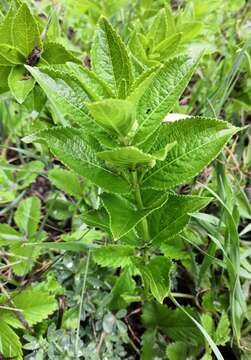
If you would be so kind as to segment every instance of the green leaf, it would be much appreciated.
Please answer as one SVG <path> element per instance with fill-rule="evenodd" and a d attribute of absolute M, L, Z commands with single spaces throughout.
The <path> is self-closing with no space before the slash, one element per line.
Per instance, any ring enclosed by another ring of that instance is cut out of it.
<path fill-rule="evenodd" d="M 170 290 L 170 274 L 172 266 L 172 262 L 169 259 L 162 256 L 156 256 L 155 258 L 151 259 L 149 263 L 145 266 L 140 266 L 139 269 L 144 280 L 144 283 L 149 285 L 151 292 L 155 298 L 161 304 L 166 296 L 167 297 Z"/>
<path fill-rule="evenodd" d="M 37 231 L 39 222 L 40 222 L 41 210 L 41 203 L 39 199 L 39 198 L 33 196 L 26 199 L 20 202 L 20 203 L 14 217 L 16 223 L 19 228 L 27 237 L 31 237 L 35 235 Z"/>
<path fill-rule="evenodd" d="M 144 333 L 142 337 L 142 349 L 141 360 L 153 360 L 157 353 L 156 352 L 157 343 L 156 342 L 156 333 L 157 333 L 156 329 L 147 329 Z"/>
<path fill-rule="evenodd" d="M 92 254 L 94 261 L 98 264 L 102 266 L 109 267 L 113 267 L 115 268 L 120 267 L 124 267 L 131 264 L 131 258 L 135 256 L 135 254 L 134 247 L 126 245 L 107 245 L 99 248 L 93 249 Z"/>
<path fill-rule="evenodd" d="M 0 93 L 2 93 L 6 91 L 8 91 L 8 77 L 11 70 L 11 67 L 9 66 L 0 66 L 0 76 L 1 80 L 0 85 Z M 1 58 L 0 61 L 1 63 Z"/>
<path fill-rule="evenodd" d="M 16 176 L 16 181 L 17 179 L 19 185 L 17 189 L 24 189 L 28 187 L 36 178 L 39 174 L 43 172 L 44 166 L 44 165 L 41 161 L 37 160 L 33 161 L 29 161 L 28 163 L 21 164 L 18 168 L 18 170 Z"/>
<path fill-rule="evenodd" d="M 107 131 L 117 134 L 122 138 L 128 134 L 132 127 L 135 121 L 135 109 L 132 103 L 125 100 L 115 99 L 108 99 L 102 101 L 86 104 L 91 113 L 95 121 L 103 128 Z"/>
<path fill-rule="evenodd" d="M 212 349 L 217 359 L 218 360 L 224 360 L 224 359 L 221 353 L 215 343 L 210 336 L 206 330 L 188 310 L 187 312 L 187 309 L 179 304 L 173 296 L 172 295 L 172 300 L 175 305 L 178 306 L 178 310 L 180 311 L 187 316 L 187 318 L 191 320 L 196 326 L 199 331 L 201 332 Z"/>
<path fill-rule="evenodd" d="M 203 345 L 203 338 L 200 332 L 192 320 L 180 309 L 173 309 L 169 308 L 165 305 L 153 302 L 149 302 L 144 306 L 142 318 L 143 324 L 146 328 L 158 329 L 164 334 L 174 341 L 181 341 L 189 345 L 194 345 L 198 346 L 198 344 Z M 196 310 L 189 307 L 184 307 L 189 314 L 198 319 L 198 313 L 197 315 Z"/>
<path fill-rule="evenodd" d="M 165 117 L 173 108 L 185 89 L 197 65 L 198 60 L 194 61 L 184 56 L 181 57 L 173 58 L 167 62 L 157 71 L 154 79 L 143 96 L 141 98 L 138 104 L 136 116 L 139 126 L 134 140 L 134 144 L 139 144 L 145 142 L 148 138 L 161 124 Z"/>
<path fill-rule="evenodd" d="M 172 343 L 167 346 L 166 352 L 168 360 L 187 360 L 189 357 L 189 349 L 188 345 L 183 342 L 179 341 Z"/>
<path fill-rule="evenodd" d="M 121 309 L 126 308 L 129 302 L 124 299 L 123 295 L 129 295 L 127 296 L 135 295 L 135 289 L 136 285 L 134 280 L 132 278 L 131 271 L 127 268 L 125 268 L 120 276 L 117 280 L 111 292 L 111 296 L 112 296 L 111 300 L 109 304 L 109 308 L 112 310 Z"/>
<path fill-rule="evenodd" d="M 49 75 L 45 72 L 45 69 L 42 71 L 35 67 L 25 66 L 28 70 L 36 80 L 43 90 L 56 111 L 59 118 L 61 122 L 64 126 L 68 124 L 66 119 L 69 118 L 82 125 L 88 127 L 91 121 L 88 116 L 86 112 L 85 105 L 85 100 L 89 100 L 87 95 L 83 90 L 82 86 L 75 77 L 69 74 L 62 72 L 50 69 L 46 70 L 49 74 Z"/>
<path fill-rule="evenodd" d="M 0 329 L 0 353 L 4 355 L 5 358 L 16 358 L 17 360 L 21 360 L 23 359 L 22 352 L 22 346 L 18 336 L 11 328 L 9 325 L 2 320 L 1 311 L 0 313 L 0 320 L 1 324 Z"/>
<path fill-rule="evenodd" d="M 78 79 L 81 83 L 86 92 L 93 101 L 96 101 L 111 97 L 114 98 L 115 96 L 114 94 L 107 84 L 97 76 L 94 72 L 87 69 L 82 66 L 79 65 L 74 63 L 68 63 L 67 65 L 70 70 Z"/>
<path fill-rule="evenodd" d="M 12 32 L 13 46 L 20 50 L 21 53 L 27 58 L 32 51 L 34 47 L 42 49 L 42 43 L 39 30 L 38 25 L 35 19 L 32 15 L 29 8 L 26 3 L 23 3 L 18 10 L 12 24 Z"/>
<path fill-rule="evenodd" d="M 7 44 L 0 44 L 0 65 L 7 66 L 16 64 L 20 64 L 24 63 L 25 59 L 23 55 L 18 51 L 18 49 Z"/>
<path fill-rule="evenodd" d="M 105 168 L 101 162 L 96 157 L 91 139 L 87 137 L 84 133 L 79 130 L 71 128 L 61 128 L 56 128 L 40 132 L 36 137 L 35 141 L 42 140 L 47 143 L 52 153 L 69 168 L 78 174 L 90 180 L 95 184 L 108 191 L 120 193 L 126 193 L 130 191 L 129 184 L 115 173 Z"/>
<path fill-rule="evenodd" d="M 213 318 L 212 317 L 210 314 L 202 314 L 201 317 L 201 321 L 202 325 L 210 336 L 213 337 L 214 331 L 215 331 Z"/>
<path fill-rule="evenodd" d="M 143 64 L 150 66 L 154 65 L 151 61 L 148 60 L 144 45 L 142 42 L 140 37 L 137 31 L 134 31 L 131 35 L 128 45 L 131 51 L 133 60 L 135 60 L 137 66 L 140 67 L 141 70 L 144 69 L 144 65 Z M 156 62 L 153 63 L 156 65 Z"/>
<path fill-rule="evenodd" d="M 54 297 L 55 296 L 50 295 L 48 291 L 41 290 L 36 288 L 30 288 L 22 291 L 14 295 L 12 300 L 17 308 L 21 310 L 24 317 L 28 324 L 32 326 L 44 320 L 57 309 L 57 302 Z M 23 327 L 16 318 L 12 311 L 4 310 L 4 320 L 10 325 L 14 327 Z"/>
<path fill-rule="evenodd" d="M 224 312 L 223 312 L 213 337 L 216 344 L 219 345 L 224 346 L 230 339 L 230 323 L 227 314 Z"/>
<path fill-rule="evenodd" d="M 103 202 L 104 206 L 107 211 L 109 215 L 111 232 L 115 240 L 119 239 L 125 235 L 131 230 L 148 215 L 156 209 L 138 210 L 135 205 L 130 202 L 124 198 L 120 196 L 111 194 L 105 194 L 100 195 Z"/>
<path fill-rule="evenodd" d="M 79 241 L 85 244 L 90 244 L 94 242 L 95 241 L 102 241 L 104 238 L 105 234 L 101 231 L 88 229 L 83 225 L 75 231 L 74 231 L 70 233 L 65 233 L 60 236 L 61 239 L 66 242 L 72 241 Z"/>
<path fill-rule="evenodd" d="M 47 41 L 46 44 L 45 48 L 42 54 L 42 59 L 46 61 L 49 64 L 64 64 L 67 62 L 75 62 L 81 64 L 81 61 L 78 59 L 61 44 L 60 43 Z"/>
<path fill-rule="evenodd" d="M 35 85 L 35 79 L 29 75 L 27 75 L 27 73 L 25 69 L 22 65 L 18 65 L 14 67 L 13 67 L 9 75 L 8 80 L 8 84 L 12 94 L 15 98 L 20 104 L 23 103 L 26 98 Z"/>
<path fill-rule="evenodd" d="M 91 51 L 92 66 L 95 73 L 106 82 L 110 84 L 112 88 L 120 98 L 125 98 L 129 92 L 130 87 L 133 79 L 132 68 L 126 48 L 121 39 L 109 23 L 104 17 L 101 17 L 98 23 Z"/>
<path fill-rule="evenodd" d="M 143 180 L 143 188 L 168 189 L 191 180 L 195 176 L 207 165 L 214 160 L 222 149 L 224 145 L 238 129 L 223 121 L 208 118 L 192 117 L 168 123 L 162 126 L 158 139 L 158 146 L 153 149 L 156 151 L 167 143 L 171 143 L 177 140 L 177 144 L 168 154 L 165 162 L 161 163 L 148 173 Z"/>
<path fill-rule="evenodd" d="M 158 44 L 162 41 L 167 37 L 168 29 L 166 13 L 165 9 L 163 7 L 157 14 L 154 19 L 147 35 L 148 41 L 151 41 L 157 44 Z"/>
<path fill-rule="evenodd" d="M 108 230 L 109 232 L 109 218 L 107 213 L 103 207 L 102 209 L 98 210 L 93 210 L 86 212 L 83 213 L 83 219 L 85 224 L 92 227 L 96 227 L 101 229 L 107 232 Z"/>
<path fill-rule="evenodd" d="M 204 197 L 188 195 L 183 196 L 181 195 L 169 195 L 168 199 L 164 206 L 159 210 L 156 211 L 152 216 L 151 223 L 153 229 L 156 229 L 153 238 L 154 245 L 159 244 L 165 241 L 169 238 L 174 236 L 181 231 L 187 224 L 190 218 L 189 213 L 195 212 L 208 205 L 212 198 L 208 197 Z"/>
<path fill-rule="evenodd" d="M 40 248 L 35 245 L 33 246 L 26 246 L 28 242 L 21 241 L 23 242 L 15 243 L 10 246 L 10 251 L 12 255 L 10 257 L 10 261 L 12 264 L 12 269 L 14 273 L 18 276 L 23 276 L 27 274 L 31 271 L 34 264 L 34 263 L 40 254 Z"/>
<path fill-rule="evenodd" d="M 0 42 L 5 44 L 12 45 L 12 26 L 13 20 L 15 16 L 17 10 L 19 6 L 15 1 L 12 1 L 10 5 L 9 9 L 6 16 L 4 18 L 0 25 Z"/>
<path fill-rule="evenodd" d="M 123 147 L 112 150 L 99 152 L 98 151 L 97 156 L 101 159 L 107 161 L 117 166 L 133 168 L 137 165 L 142 164 L 153 166 L 155 165 L 155 160 L 154 156 L 145 153 L 135 147 L 132 146 L 128 147 Z"/>
<path fill-rule="evenodd" d="M 131 102 L 136 106 L 141 98 L 147 90 L 150 85 L 154 79 L 158 70 L 160 69 L 159 65 L 158 67 L 153 67 L 141 73 L 141 74 L 134 82 L 132 86 L 131 91 L 128 97 L 127 96 L 127 100 Z"/>
<path fill-rule="evenodd" d="M 23 240 L 23 236 L 19 233 L 13 228 L 9 225 L 7 224 L 0 224 L 0 245 L 8 245 L 13 243 L 14 242 L 18 242 L 21 240 Z"/>
<path fill-rule="evenodd" d="M 182 35 L 181 33 L 177 33 L 170 36 L 158 44 L 153 50 L 154 56 L 157 56 L 158 58 L 162 58 L 168 59 L 169 57 L 173 57 L 177 51 L 182 37 Z"/>
<path fill-rule="evenodd" d="M 52 184 L 54 185 L 61 190 L 70 195 L 78 197 L 82 196 L 82 189 L 80 184 L 79 177 L 74 173 L 70 171 L 63 169 L 57 168 L 53 168 L 55 169 L 51 169 L 48 173 L 48 177 Z"/>

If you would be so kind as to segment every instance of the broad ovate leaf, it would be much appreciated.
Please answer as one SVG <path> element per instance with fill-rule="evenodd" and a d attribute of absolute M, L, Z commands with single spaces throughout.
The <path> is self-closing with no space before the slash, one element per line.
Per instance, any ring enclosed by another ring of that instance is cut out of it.
<path fill-rule="evenodd" d="M 17 242 L 10 246 L 9 250 L 12 255 L 10 257 L 10 261 L 12 264 L 12 269 L 14 273 L 18 276 L 24 276 L 30 272 L 31 271 L 34 264 L 40 253 L 40 247 L 36 245 L 30 247 L 31 243 L 32 242 L 28 243 L 23 241 L 18 243 Z"/>
<path fill-rule="evenodd" d="M 174 341 L 181 341 L 187 344 L 195 346 L 202 345 L 204 340 L 199 330 L 191 319 L 184 313 L 184 309 L 190 316 L 199 320 L 199 316 L 195 308 L 187 307 L 173 309 L 168 307 L 165 303 L 165 305 L 155 302 L 147 302 L 143 308 L 142 321 L 146 328 L 158 328 L 161 333 L 165 334 L 169 338 Z"/>
<path fill-rule="evenodd" d="M 160 163 L 146 175 L 143 181 L 143 188 L 169 189 L 190 180 L 200 172 L 206 166 L 215 159 L 225 144 L 238 129 L 228 123 L 215 119 L 200 117 L 191 117 L 185 119 L 163 124 L 156 142 L 157 146 L 151 149 L 156 151 L 166 144 L 176 141 L 177 143 L 167 155 L 166 160 Z"/>
<path fill-rule="evenodd" d="M 118 97 L 125 98 L 129 92 L 130 87 L 133 80 L 132 68 L 126 48 L 120 37 L 105 18 L 101 17 L 98 23 L 92 47 L 91 52 L 92 66 L 95 73 L 106 82 L 110 84 L 111 88 L 115 91 Z"/>
<path fill-rule="evenodd" d="M 33 137 L 33 141 L 45 141 L 53 154 L 63 163 L 78 174 L 86 178 L 107 191 L 118 193 L 125 193 L 130 192 L 130 186 L 126 181 L 117 174 L 108 169 L 106 169 L 103 163 L 97 159 L 96 152 L 95 150 L 99 149 L 99 145 L 92 139 L 83 133 L 83 131 L 71 128 L 64 128 L 58 127 L 56 128 L 43 131 Z M 31 139 L 26 140 L 31 142 Z"/>

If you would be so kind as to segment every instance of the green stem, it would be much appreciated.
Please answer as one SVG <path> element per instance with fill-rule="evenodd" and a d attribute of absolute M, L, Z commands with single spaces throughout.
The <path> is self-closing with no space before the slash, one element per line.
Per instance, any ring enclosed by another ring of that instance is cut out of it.
<path fill-rule="evenodd" d="M 141 195 L 140 188 L 139 184 L 137 171 L 136 170 L 132 172 L 132 178 L 134 190 L 135 199 L 137 206 L 139 210 L 143 210 L 144 208 L 144 207 Z M 148 222 L 146 218 L 144 218 L 141 223 L 142 225 L 142 229 L 144 240 L 144 242 L 149 242 L 150 240 L 150 235 L 149 231 Z"/>
<path fill-rule="evenodd" d="M 138 210 L 142 210 L 144 209 L 144 205 L 142 200 L 138 178 L 138 174 L 136 170 L 135 170 L 133 171 L 132 172 L 132 182 L 134 193 L 135 200 Z M 150 236 L 147 218 L 144 218 L 141 222 L 143 238 L 143 243 L 146 243 L 150 241 Z M 148 257 L 147 250 L 148 249 L 144 248 L 141 251 L 142 259 L 145 264 L 149 263 L 148 262 Z M 144 282 L 144 296 L 145 300 L 147 300 L 149 296 L 149 286 L 148 284 Z"/>

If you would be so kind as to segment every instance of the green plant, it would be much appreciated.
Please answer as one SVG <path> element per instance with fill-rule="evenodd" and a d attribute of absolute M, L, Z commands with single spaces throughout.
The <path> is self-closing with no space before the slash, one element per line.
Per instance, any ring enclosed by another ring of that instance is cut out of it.
<path fill-rule="evenodd" d="M 190 117 L 171 122 L 164 122 L 165 116 L 170 113 L 183 92 L 196 68 L 199 59 L 191 59 L 186 56 L 172 57 L 165 64 L 148 69 L 135 79 L 133 66 L 126 48 L 118 35 L 105 18 L 100 18 L 92 47 L 92 72 L 70 63 L 60 68 L 43 67 L 39 69 L 25 65 L 27 69 L 45 92 L 49 100 L 57 111 L 58 116 L 63 127 L 58 126 L 32 134 L 24 139 L 27 142 L 45 142 L 53 155 L 60 159 L 62 163 L 100 188 L 99 207 L 82 214 L 85 224 L 102 230 L 109 235 L 110 241 L 106 244 L 92 250 L 93 259 L 101 266 L 121 267 L 121 273 L 113 288 L 109 305 L 110 309 L 115 310 L 125 307 L 132 302 L 141 299 L 147 303 L 155 299 L 160 303 L 168 296 L 177 304 L 172 294 L 171 274 L 175 268 L 175 263 L 167 251 L 163 252 L 163 245 L 182 231 L 189 221 L 189 215 L 208 205 L 212 198 L 195 195 L 185 196 L 175 194 L 175 188 L 193 178 L 220 153 L 224 145 L 238 129 L 223 121 L 204 117 Z M 189 318 L 196 330 L 202 331 L 218 359 L 222 359 L 220 352 L 206 330 L 195 317 L 180 306 L 180 316 Z M 142 282 L 136 284 L 134 276 L 139 276 Z"/>
<path fill-rule="evenodd" d="M 31 13 L 27 4 L 17 0 L 12 0 L 8 13 L 2 20 L 0 24 L 0 63 L 1 83 L 0 88 L 2 93 L 9 89 L 14 97 L 19 103 L 23 103 L 28 95 L 35 86 L 35 80 L 26 70 L 24 66 L 26 64 L 33 66 L 39 66 L 49 64 L 63 64 L 68 61 L 82 63 L 76 57 L 61 44 L 50 39 L 46 39 L 47 28 L 42 32 L 36 19 Z"/>
<path fill-rule="evenodd" d="M 38 227 L 40 220 L 41 214 L 40 210 L 41 206 L 40 200 L 36 197 L 30 197 L 22 201 L 21 201 L 15 213 L 14 218 L 19 231 L 17 231 L 12 227 L 7 224 L 0 224 L 0 242 L 4 247 L 8 247 L 10 254 L 10 259 L 14 273 L 19 276 L 22 276 L 28 273 L 31 269 L 35 260 L 39 257 L 40 250 L 38 246 L 34 245 L 44 240 L 46 236 L 45 232 L 41 230 L 38 232 Z"/>
<path fill-rule="evenodd" d="M 14 357 L 19 360 L 23 359 L 21 342 L 17 333 L 12 329 L 30 332 L 31 327 L 45 319 L 57 309 L 57 303 L 54 296 L 50 294 L 50 292 L 44 289 L 34 288 L 31 287 L 24 290 L 20 293 L 17 290 L 9 294 L 6 290 L 3 292 L 4 287 L 1 284 L 1 290 L 2 294 L 0 298 L 0 319 L 1 323 L 0 332 L 0 353 L 5 357 Z"/>

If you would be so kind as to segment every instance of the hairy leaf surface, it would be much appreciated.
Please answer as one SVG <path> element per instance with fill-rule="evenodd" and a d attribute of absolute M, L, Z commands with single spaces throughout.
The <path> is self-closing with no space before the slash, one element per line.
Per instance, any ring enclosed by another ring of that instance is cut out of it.
<path fill-rule="evenodd" d="M 133 79 L 132 72 L 132 68 L 126 48 L 119 36 L 105 18 L 101 17 L 98 24 L 96 32 L 91 51 L 92 65 L 95 72 L 99 77 L 110 84 L 112 89 L 116 92 L 117 96 L 121 98 L 125 98 L 129 91 Z"/>
<path fill-rule="evenodd" d="M 85 68 L 84 67 L 74 63 L 68 63 L 67 66 L 68 66 L 70 70 L 78 79 L 80 81 L 86 92 L 93 101 L 96 101 L 101 100 L 107 98 L 113 98 L 116 96 L 115 95 L 106 83 L 95 74 L 96 73 Z"/>
<path fill-rule="evenodd" d="M 132 127 L 135 120 L 135 109 L 132 103 L 124 100 L 116 99 L 108 99 L 102 101 L 86 104 L 91 113 L 95 121 L 103 128 L 107 131 L 117 134 L 122 138 L 127 135 Z"/>
<path fill-rule="evenodd" d="M 163 208 L 157 211 L 152 215 L 151 224 L 152 229 L 157 228 L 157 232 L 153 237 L 154 245 L 159 244 L 169 238 L 174 236 L 182 230 L 187 224 L 189 220 L 189 213 L 195 212 L 206 206 L 213 198 L 208 197 L 204 197 L 188 195 L 184 196 L 180 195 L 169 195 L 168 199 Z"/>
<path fill-rule="evenodd" d="M 52 70 L 53 69 L 48 70 L 49 74 L 47 74 L 45 69 L 42 71 L 34 67 L 26 66 L 26 67 L 44 91 L 47 96 L 49 100 L 57 111 L 59 118 L 64 119 L 60 122 L 64 125 L 68 124 L 65 118 L 69 118 L 78 123 L 83 127 L 90 125 L 92 122 L 88 116 L 85 106 L 85 101 L 89 99 L 88 95 L 83 91 L 83 89 L 75 77 L 70 75 L 63 72 Z"/>
<path fill-rule="evenodd" d="M 123 197 L 111 194 L 102 194 L 101 198 L 106 209 L 109 215 L 111 232 L 115 240 L 117 240 L 125 235 L 139 223 L 145 217 L 155 210 L 155 209 L 138 210 L 135 205 L 130 202 Z"/>
<path fill-rule="evenodd" d="M 93 144 L 92 140 L 79 130 L 71 128 L 62 128 L 58 127 L 53 129 L 40 132 L 36 138 L 45 141 L 48 145 L 52 153 L 63 163 L 78 174 L 85 177 L 90 180 L 95 184 L 108 191 L 120 193 L 125 193 L 130 191 L 129 184 L 117 174 L 105 168 L 103 164 L 97 158 L 94 149 L 98 144 Z"/>
<path fill-rule="evenodd" d="M 195 176 L 218 155 L 224 145 L 238 129 L 223 121 L 207 118 L 191 117 L 163 125 L 159 134 L 156 150 L 166 143 L 177 141 L 177 145 L 168 153 L 165 162 L 161 163 L 147 174 L 143 181 L 143 187 L 146 188 L 150 187 L 158 189 L 169 189 L 190 180 Z"/>
<path fill-rule="evenodd" d="M 130 264 L 131 264 L 131 258 L 135 256 L 135 252 L 134 247 L 126 245 L 107 245 L 99 248 L 95 249 L 92 250 L 92 254 L 95 262 L 102 266 L 107 266 L 115 268 L 120 267 L 124 267 Z"/>
<path fill-rule="evenodd" d="M 135 136 L 134 141 L 135 144 L 139 144 L 145 142 L 150 135 L 158 128 L 166 115 L 171 111 L 187 85 L 197 65 L 197 61 L 193 61 L 185 56 L 181 56 L 170 60 L 159 69 L 156 73 L 156 75 L 145 93 L 141 98 L 138 104 L 136 117 L 139 124 L 139 127 Z"/>

